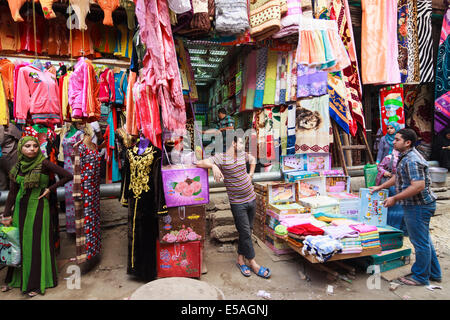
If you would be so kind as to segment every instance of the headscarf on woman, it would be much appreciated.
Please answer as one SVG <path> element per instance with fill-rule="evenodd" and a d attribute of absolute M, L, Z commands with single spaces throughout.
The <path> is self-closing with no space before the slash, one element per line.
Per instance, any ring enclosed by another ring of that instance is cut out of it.
<path fill-rule="evenodd" d="M 16 164 L 13 168 L 10 173 L 10 178 L 16 183 L 16 178 L 20 171 L 24 176 L 24 188 L 33 188 L 39 186 L 40 176 L 42 168 L 42 163 L 45 157 L 39 148 L 37 155 L 33 158 L 29 158 L 22 154 L 22 148 L 27 142 L 32 141 L 36 142 L 39 145 L 38 139 L 34 137 L 30 136 L 25 136 L 20 139 L 18 143 L 18 160 Z"/>
<path fill-rule="evenodd" d="M 395 130 L 396 131 L 392 134 L 387 134 L 385 135 L 385 139 L 386 143 L 390 146 L 388 154 L 391 154 L 393 149 L 393 144 L 396 133 L 401 129 L 400 125 L 396 122 L 390 122 L 386 125 L 388 126 L 392 126 Z"/>

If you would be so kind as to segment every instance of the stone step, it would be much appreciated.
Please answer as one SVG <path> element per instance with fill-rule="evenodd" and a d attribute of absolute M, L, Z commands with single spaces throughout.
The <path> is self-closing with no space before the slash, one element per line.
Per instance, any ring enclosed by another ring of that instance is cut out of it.
<path fill-rule="evenodd" d="M 218 211 L 210 213 L 211 227 L 212 228 L 214 228 L 220 226 L 230 225 L 234 225 L 234 219 L 231 211 L 229 210 L 221 210 L 223 211 Z"/>
<path fill-rule="evenodd" d="M 238 239 L 238 232 L 234 224 L 232 225 L 219 226 L 212 229 L 210 234 L 211 238 L 215 239 L 221 242 L 226 242 L 233 241 Z"/>

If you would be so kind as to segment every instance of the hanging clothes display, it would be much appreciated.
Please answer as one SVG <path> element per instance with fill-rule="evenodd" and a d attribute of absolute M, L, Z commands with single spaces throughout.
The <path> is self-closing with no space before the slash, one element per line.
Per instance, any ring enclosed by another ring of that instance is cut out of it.
<path fill-rule="evenodd" d="M 278 57 L 277 52 L 268 49 L 267 60 L 266 70 L 265 77 L 264 89 L 263 102 L 262 100 L 263 105 L 273 105 L 275 102 L 276 83 L 277 71 L 277 61 Z"/>
<path fill-rule="evenodd" d="M 8 0 L 9 7 L 10 9 L 11 15 L 15 22 L 20 22 L 24 21 L 24 20 L 20 14 L 20 12 L 19 12 L 22 6 L 25 4 L 26 0 Z"/>
<path fill-rule="evenodd" d="M 363 0 L 362 3 L 361 60 L 362 79 L 364 84 L 388 84 L 400 82 L 400 72 L 398 64 L 397 22 L 397 0 L 379 0 L 375 1 Z"/>
<path fill-rule="evenodd" d="M 14 101 L 14 90 L 13 81 L 15 65 L 10 60 L 6 59 L 0 59 L 0 74 L 2 78 L 3 86 L 5 94 L 6 99 L 10 101 Z"/>
<path fill-rule="evenodd" d="M 59 97 L 59 93 L 56 78 L 52 73 L 46 70 L 43 71 L 32 65 L 22 67 L 18 70 L 16 92 L 19 90 L 20 94 L 16 94 L 15 105 L 15 117 L 17 122 L 24 124 L 27 118 L 27 113 L 29 112 L 34 123 L 51 124 L 61 124 L 61 109 Z"/>
<path fill-rule="evenodd" d="M 408 36 L 407 32 L 408 20 L 408 0 L 398 0 L 397 7 L 398 14 L 397 19 L 398 29 L 397 33 L 398 49 L 398 61 L 400 73 L 401 81 L 402 83 L 406 83 L 408 76 Z"/>
<path fill-rule="evenodd" d="M 435 100 L 434 127 L 435 133 L 439 133 L 450 126 L 450 36 L 449 38 L 450 30 L 450 9 L 447 9 L 445 13 L 442 25 L 440 37 L 436 67 L 435 94 Z"/>
<path fill-rule="evenodd" d="M 114 73 L 112 69 L 106 68 L 101 74 L 99 78 L 100 78 L 99 85 L 99 98 L 100 102 L 105 103 L 114 102 L 115 100 L 115 80 Z"/>
<path fill-rule="evenodd" d="M 419 49 L 418 26 L 417 22 L 418 18 L 417 4 L 417 0 L 408 0 L 407 7 L 407 31 L 408 37 L 407 41 L 408 51 L 408 74 L 407 83 L 419 83 L 420 79 L 420 70 Z"/>
<path fill-rule="evenodd" d="M 104 13 L 104 17 L 103 24 L 109 26 L 113 26 L 113 19 L 112 14 L 119 6 L 119 0 L 96 0 L 98 4 L 102 9 Z"/>
<path fill-rule="evenodd" d="M 78 265 L 79 264 L 92 259 L 100 253 L 101 247 L 100 208 L 100 155 L 95 146 L 92 150 L 84 142 L 74 149 L 74 169 L 73 196 L 75 200 L 76 218 L 76 242 L 77 252 L 76 256 Z"/>
<path fill-rule="evenodd" d="M 67 132 L 63 138 L 62 143 L 64 155 L 64 169 L 73 174 L 73 161 L 72 156 L 74 153 L 73 145 L 82 139 L 84 132 L 80 130 L 77 130 L 72 124 L 71 130 Z M 76 233 L 75 212 L 75 206 L 73 194 L 73 186 L 75 182 L 71 181 L 65 184 L 65 203 L 66 225 L 66 233 Z"/>
<path fill-rule="evenodd" d="M 161 150 L 157 148 L 149 142 L 148 146 L 142 150 L 136 145 L 127 149 L 127 155 L 123 169 L 124 177 L 121 186 L 121 193 L 127 204 L 128 208 L 128 244 L 127 273 L 135 276 L 145 281 L 150 281 L 156 279 L 157 275 L 157 265 L 156 242 L 158 238 L 158 216 L 162 214 L 167 214 L 167 210 L 164 197 L 161 170 Z"/>
<path fill-rule="evenodd" d="M 183 132 L 185 128 L 186 117 L 185 106 L 174 44 L 172 36 L 169 13 L 166 1 L 160 0 L 152 0 L 148 1 L 138 0 L 136 4 L 136 13 L 140 26 L 140 36 L 147 49 L 142 75 L 146 83 L 153 90 L 152 94 L 156 97 L 161 110 L 164 127 L 172 131 L 178 131 Z"/>
<path fill-rule="evenodd" d="M 100 87 L 96 79 L 95 70 L 90 60 L 80 57 L 69 80 L 69 89 L 68 93 L 69 103 L 72 109 L 72 118 L 77 119 L 84 119 L 88 122 L 99 121 L 101 114 L 101 104 L 98 97 L 99 97 Z M 113 92 L 114 90 L 114 81 L 113 83 Z"/>
<path fill-rule="evenodd" d="M 330 141 L 330 131 L 331 127 L 329 115 L 329 95 L 324 95 L 316 98 L 298 100 L 297 104 L 295 125 L 296 127 L 296 136 L 295 149 L 296 153 L 329 153 L 329 144 L 332 143 L 332 138 Z"/>
<path fill-rule="evenodd" d="M 69 40 L 70 38 L 69 31 L 66 25 L 66 18 L 61 13 L 57 13 L 56 18 L 52 20 L 52 22 L 47 24 L 47 28 L 42 40 L 43 42 L 43 52 L 51 56 L 65 56 L 69 55 Z"/>
<path fill-rule="evenodd" d="M 41 16 L 37 14 L 35 16 L 36 21 L 34 25 L 33 20 L 33 14 L 31 10 L 28 10 L 24 16 L 26 21 L 19 23 L 19 40 L 20 46 L 18 46 L 18 50 L 22 51 L 26 51 L 32 53 L 42 54 L 42 40 L 40 36 L 36 38 L 35 42 L 34 35 L 34 31 L 38 35 L 43 35 L 45 28 L 45 19 Z M 34 28 L 35 25 L 36 31 Z"/>
<path fill-rule="evenodd" d="M 18 46 L 18 41 L 19 35 L 18 24 L 14 22 L 10 14 L 5 6 L 0 6 L 0 47 L 3 52 L 16 52 L 18 49 L 17 44 Z"/>
<path fill-rule="evenodd" d="M 128 28 L 129 30 L 134 31 L 135 27 L 135 3 L 132 1 L 134 0 L 120 0 L 120 6 L 124 8 L 126 12 L 127 16 L 127 22 Z"/>
<path fill-rule="evenodd" d="M 420 83 L 432 82 L 434 80 L 433 57 L 433 49 L 432 26 L 431 16 L 432 14 L 432 0 L 417 0 L 417 27 L 418 33 L 419 53 Z"/>
<path fill-rule="evenodd" d="M 0 125 L 8 125 L 10 121 L 9 111 L 7 99 L 6 94 L 4 89 L 2 77 L 0 77 Z M 0 151 L 1 152 L 1 148 Z M 0 154 L 1 157 L 1 153 Z"/>

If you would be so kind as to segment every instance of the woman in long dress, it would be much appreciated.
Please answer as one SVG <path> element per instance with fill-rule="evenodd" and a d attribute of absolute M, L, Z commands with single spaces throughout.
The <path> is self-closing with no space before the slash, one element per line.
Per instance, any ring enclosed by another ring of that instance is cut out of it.
<path fill-rule="evenodd" d="M 46 289 L 57 286 L 57 274 L 55 252 L 52 229 L 52 220 L 50 216 L 50 205 L 48 200 L 50 193 L 55 191 L 73 178 L 72 174 L 47 160 L 42 153 L 37 139 L 28 135 L 18 142 L 18 161 L 10 173 L 11 182 L 10 191 L 5 206 L 3 224 L 19 228 L 21 251 L 21 267 L 8 269 L 6 280 L 6 285 L 2 287 L 3 293 L 13 288 L 19 288 L 24 293 L 32 297 L 39 293 L 44 294 Z M 52 172 L 59 176 L 59 181 L 49 186 L 49 176 Z"/>

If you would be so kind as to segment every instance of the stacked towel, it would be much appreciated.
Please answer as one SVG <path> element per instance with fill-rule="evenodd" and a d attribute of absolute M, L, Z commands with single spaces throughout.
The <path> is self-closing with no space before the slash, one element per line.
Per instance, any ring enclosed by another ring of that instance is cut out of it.
<path fill-rule="evenodd" d="M 349 219 L 336 219 L 331 222 L 332 225 L 337 226 L 345 225 L 349 226 L 352 225 L 359 224 L 358 221 Z"/>
<path fill-rule="evenodd" d="M 335 253 L 340 253 L 343 248 L 341 243 L 337 240 L 328 235 L 322 236 L 307 236 L 303 242 L 304 246 L 302 250 L 302 255 L 307 253 L 315 255 L 318 260 L 323 263 L 330 259 Z"/>
<path fill-rule="evenodd" d="M 361 239 L 359 236 L 355 238 L 348 238 L 350 237 L 343 238 L 339 240 L 343 248 L 341 254 L 346 254 L 361 253 L 363 249 L 361 241 Z"/>
<path fill-rule="evenodd" d="M 318 235 L 323 235 L 324 233 L 323 229 L 317 227 L 309 223 L 300 225 L 293 226 L 288 228 L 288 232 L 291 234 L 298 236 Z"/>
<path fill-rule="evenodd" d="M 379 238 L 379 234 L 378 230 L 376 226 L 371 226 L 363 224 L 358 224 L 356 225 L 351 225 L 350 227 L 360 233 L 361 240 L 361 244 L 364 250 L 379 247 L 381 244 Z"/>
<path fill-rule="evenodd" d="M 359 232 L 346 225 L 343 225 L 339 226 L 330 226 L 323 228 L 325 235 L 329 235 L 335 239 L 338 240 L 345 238 L 354 238 L 359 237 Z"/>

